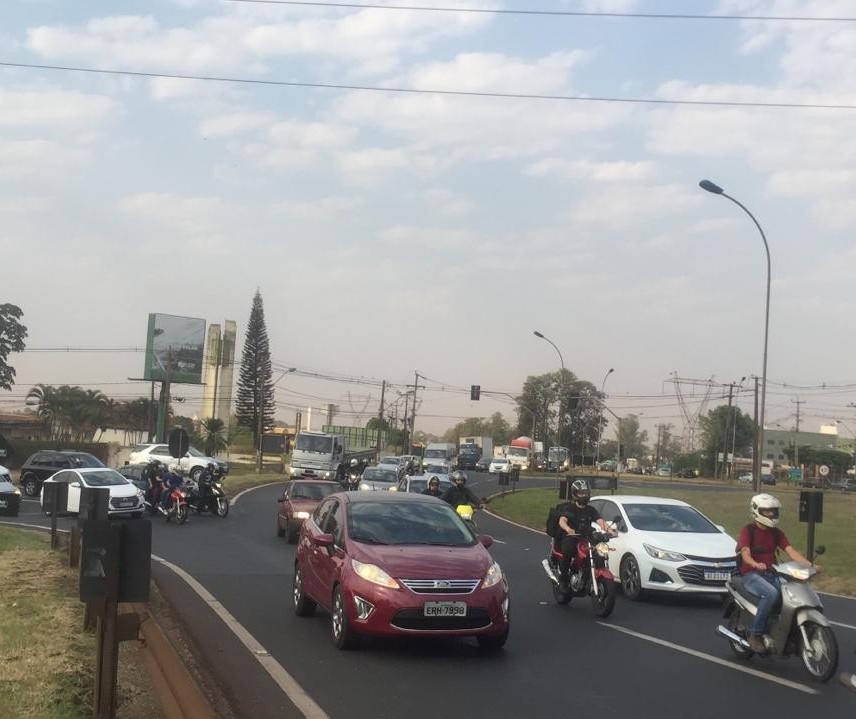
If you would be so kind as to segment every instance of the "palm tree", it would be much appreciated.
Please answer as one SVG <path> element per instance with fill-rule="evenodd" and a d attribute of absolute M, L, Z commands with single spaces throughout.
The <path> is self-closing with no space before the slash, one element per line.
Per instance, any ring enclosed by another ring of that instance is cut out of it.
<path fill-rule="evenodd" d="M 216 452 L 227 448 L 228 444 L 227 428 L 223 420 L 218 418 L 208 418 L 201 421 L 200 434 L 203 444 L 204 451 L 207 456 L 214 456 Z"/>

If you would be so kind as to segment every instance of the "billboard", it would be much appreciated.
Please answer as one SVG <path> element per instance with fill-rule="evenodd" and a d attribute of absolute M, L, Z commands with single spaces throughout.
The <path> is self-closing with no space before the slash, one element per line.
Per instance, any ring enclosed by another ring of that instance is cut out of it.
<path fill-rule="evenodd" d="M 205 328 L 206 323 L 204 319 L 193 318 L 156 313 L 150 313 L 149 317 L 145 358 L 144 379 L 158 381 L 167 379 L 174 383 L 202 384 L 202 380 Z"/>

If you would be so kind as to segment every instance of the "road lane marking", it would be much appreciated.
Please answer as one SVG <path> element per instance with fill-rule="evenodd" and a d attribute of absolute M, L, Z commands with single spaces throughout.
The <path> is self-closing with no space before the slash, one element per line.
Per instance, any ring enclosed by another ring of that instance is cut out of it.
<path fill-rule="evenodd" d="M 818 691 L 806 685 L 785 679 L 730 661 L 726 660 L 674 643 L 616 625 L 598 621 L 599 625 L 661 646 L 675 650 L 718 665 L 735 670 L 808 694 L 817 695 Z"/>
<path fill-rule="evenodd" d="M 329 719 L 328 715 L 311 697 L 285 668 L 271 656 L 268 652 L 232 614 L 200 583 L 183 569 L 159 556 L 152 554 L 152 558 L 173 571 L 177 575 L 205 602 L 259 663 L 290 700 L 307 719 Z"/>
<path fill-rule="evenodd" d="M 250 487 L 241 491 L 234 497 L 230 499 L 230 503 L 233 507 L 238 501 L 238 499 L 248 492 L 265 487 L 272 486 L 277 484 L 281 484 L 287 480 L 281 480 L 283 481 L 272 482 L 261 485 Z"/>
<path fill-rule="evenodd" d="M 529 531 L 537 534 L 547 536 L 545 532 L 537 530 L 531 527 L 518 523 L 496 514 L 487 509 L 482 509 L 485 513 L 494 518 L 515 526 Z"/>
<path fill-rule="evenodd" d="M 856 597 L 839 594 L 832 593 L 819 591 L 818 594 L 825 596 L 829 596 L 833 597 L 847 600 L 852 601 L 856 601 Z"/>

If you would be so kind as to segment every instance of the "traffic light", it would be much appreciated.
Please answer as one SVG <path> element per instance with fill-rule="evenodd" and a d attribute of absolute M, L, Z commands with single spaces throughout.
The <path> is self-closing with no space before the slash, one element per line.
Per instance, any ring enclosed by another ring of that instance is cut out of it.
<path fill-rule="evenodd" d="M 471 400 L 480 400 L 480 385 L 471 385 Z"/>

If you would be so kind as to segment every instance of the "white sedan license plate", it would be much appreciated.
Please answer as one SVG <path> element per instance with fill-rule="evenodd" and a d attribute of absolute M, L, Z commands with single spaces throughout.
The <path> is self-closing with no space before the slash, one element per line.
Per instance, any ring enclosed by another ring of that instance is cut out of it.
<path fill-rule="evenodd" d="M 704 581 L 727 581 L 730 577 L 730 573 L 726 571 L 704 571 Z"/>
<path fill-rule="evenodd" d="M 426 602 L 423 607 L 424 611 L 424 616 L 429 617 L 461 617 L 466 616 L 467 610 L 467 606 L 465 602 Z"/>

